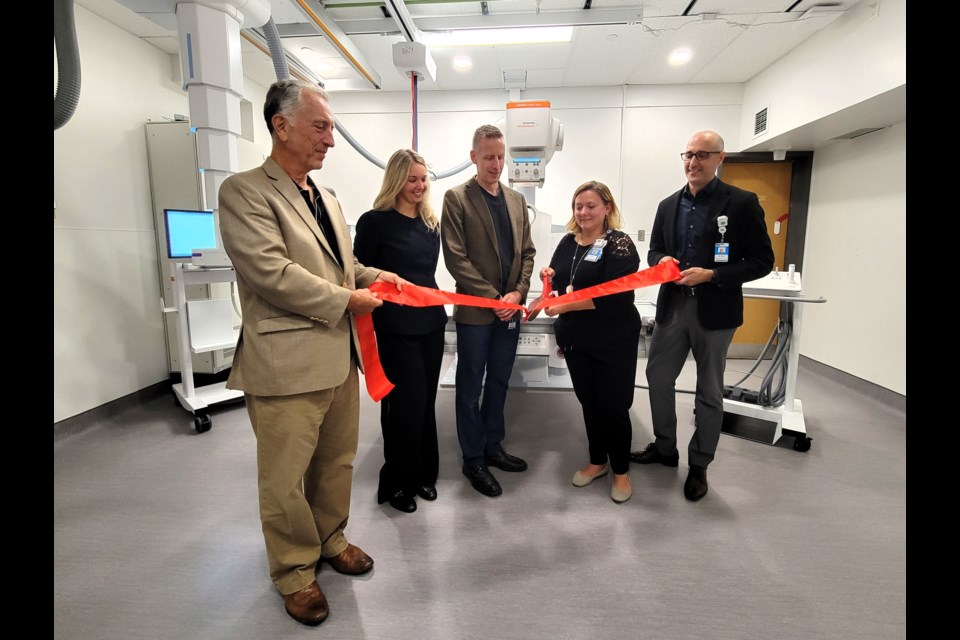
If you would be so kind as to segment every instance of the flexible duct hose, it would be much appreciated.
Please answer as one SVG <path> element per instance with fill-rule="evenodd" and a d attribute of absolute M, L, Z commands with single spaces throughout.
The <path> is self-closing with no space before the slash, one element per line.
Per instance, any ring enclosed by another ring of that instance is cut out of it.
<path fill-rule="evenodd" d="M 270 19 L 264 26 L 264 34 L 268 44 L 271 57 L 278 80 L 284 80 L 290 77 L 285 55 L 276 26 L 271 15 Z M 335 118 L 335 126 L 351 146 L 365 158 L 381 169 L 385 169 L 386 164 L 377 158 L 362 146 L 349 132 L 342 124 L 339 119 Z M 468 160 L 457 166 L 437 173 L 429 172 L 435 181 L 459 173 L 472 165 L 472 161 Z"/>
<path fill-rule="evenodd" d="M 78 105 L 80 96 L 81 74 L 78 44 L 76 35 L 73 0 L 55 0 L 54 13 L 55 44 L 58 64 L 58 80 L 56 93 L 54 99 L 54 130 L 59 129 L 71 119 Z"/>
<path fill-rule="evenodd" d="M 268 44 L 276 76 L 278 80 L 284 80 L 290 78 L 289 70 L 275 22 L 271 16 L 267 23 L 263 24 L 264 34 Z"/>
<path fill-rule="evenodd" d="M 436 180 L 442 179 L 456 174 L 468 168 L 473 164 L 471 160 L 468 160 L 457 166 L 450 169 L 433 174 Z"/>
<path fill-rule="evenodd" d="M 385 163 L 374 156 L 357 141 L 352 136 L 346 128 L 342 124 L 339 119 L 335 118 L 335 127 L 352 146 L 364 157 L 381 169 L 385 169 Z"/>

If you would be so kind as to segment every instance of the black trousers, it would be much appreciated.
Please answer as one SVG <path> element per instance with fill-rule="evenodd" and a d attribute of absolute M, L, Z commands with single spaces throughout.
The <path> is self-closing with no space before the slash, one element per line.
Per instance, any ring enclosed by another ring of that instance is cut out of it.
<path fill-rule="evenodd" d="M 620 349 L 608 352 L 593 352 L 588 349 L 572 348 L 565 351 L 565 358 L 576 396 L 581 404 L 588 443 L 590 463 L 600 465 L 608 461 L 614 474 L 628 473 L 630 448 L 632 439 L 632 425 L 629 411 L 633 403 L 639 339 L 639 331 L 626 337 Z"/>
<path fill-rule="evenodd" d="M 418 486 L 436 484 L 439 467 L 439 459 L 435 405 L 443 353 L 444 333 L 442 329 L 422 335 L 405 335 L 377 333 L 378 350 L 385 374 L 395 387 L 381 402 L 381 425 L 384 447 L 384 461 L 379 478 L 378 498 L 385 499 L 402 490 L 412 495 Z"/>

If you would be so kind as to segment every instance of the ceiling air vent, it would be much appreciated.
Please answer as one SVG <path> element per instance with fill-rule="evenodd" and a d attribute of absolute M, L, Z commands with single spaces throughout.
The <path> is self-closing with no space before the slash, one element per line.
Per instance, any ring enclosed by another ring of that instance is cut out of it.
<path fill-rule="evenodd" d="M 767 108 L 764 108 L 755 114 L 755 123 L 754 136 L 764 133 L 767 129 Z"/>
<path fill-rule="evenodd" d="M 502 72 L 503 82 L 503 88 L 508 90 L 511 89 L 515 89 L 526 90 L 527 76 L 527 70 L 505 70 Z"/>
<path fill-rule="evenodd" d="M 877 131 L 887 128 L 886 125 L 882 127 L 870 127 L 857 129 L 841 135 L 831 138 L 835 140 L 849 139 L 853 139 Z"/>

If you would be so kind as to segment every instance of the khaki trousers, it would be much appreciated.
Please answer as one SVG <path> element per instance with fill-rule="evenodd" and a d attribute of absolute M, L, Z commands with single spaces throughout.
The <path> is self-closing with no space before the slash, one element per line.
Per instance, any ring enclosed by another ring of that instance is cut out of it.
<path fill-rule="evenodd" d="M 289 396 L 257 396 L 245 394 L 246 404 L 257 443 L 259 508 L 271 579 L 282 594 L 294 593 L 315 581 L 316 566 L 320 559 L 339 555 L 348 545 L 344 532 L 349 514 L 353 467 L 358 445 L 359 421 L 359 396 L 357 367 L 352 365 L 347 378 L 339 387 Z"/>

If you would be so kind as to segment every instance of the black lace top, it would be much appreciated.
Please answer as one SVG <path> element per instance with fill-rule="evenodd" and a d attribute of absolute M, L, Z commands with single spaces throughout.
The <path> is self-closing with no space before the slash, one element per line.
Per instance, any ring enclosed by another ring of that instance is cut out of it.
<path fill-rule="evenodd" d="M 635 245 L 629 235 L 619 230 L 608 230 L 605 237 L 606 243 L 597 261 L 588 256 L 591 248 L 578 245 L 572 232 L 561 239 L 551 260 L 550 267 L 554 269 L 553 288 L 561 295 L 567 292 L 568 284 L 575 291 L 613 280 L 636 272 L 641 264 Z M 641 324 L 639 313 L 634 305 L 634 291 L 628 291 L 593 299 L 596 309 L 566 312 L 557 317 L 554 327 L 559 347 L 567 348 L 573 346 L 596 350 L 621 349 L 625 338 L 639 332 Z"/>

